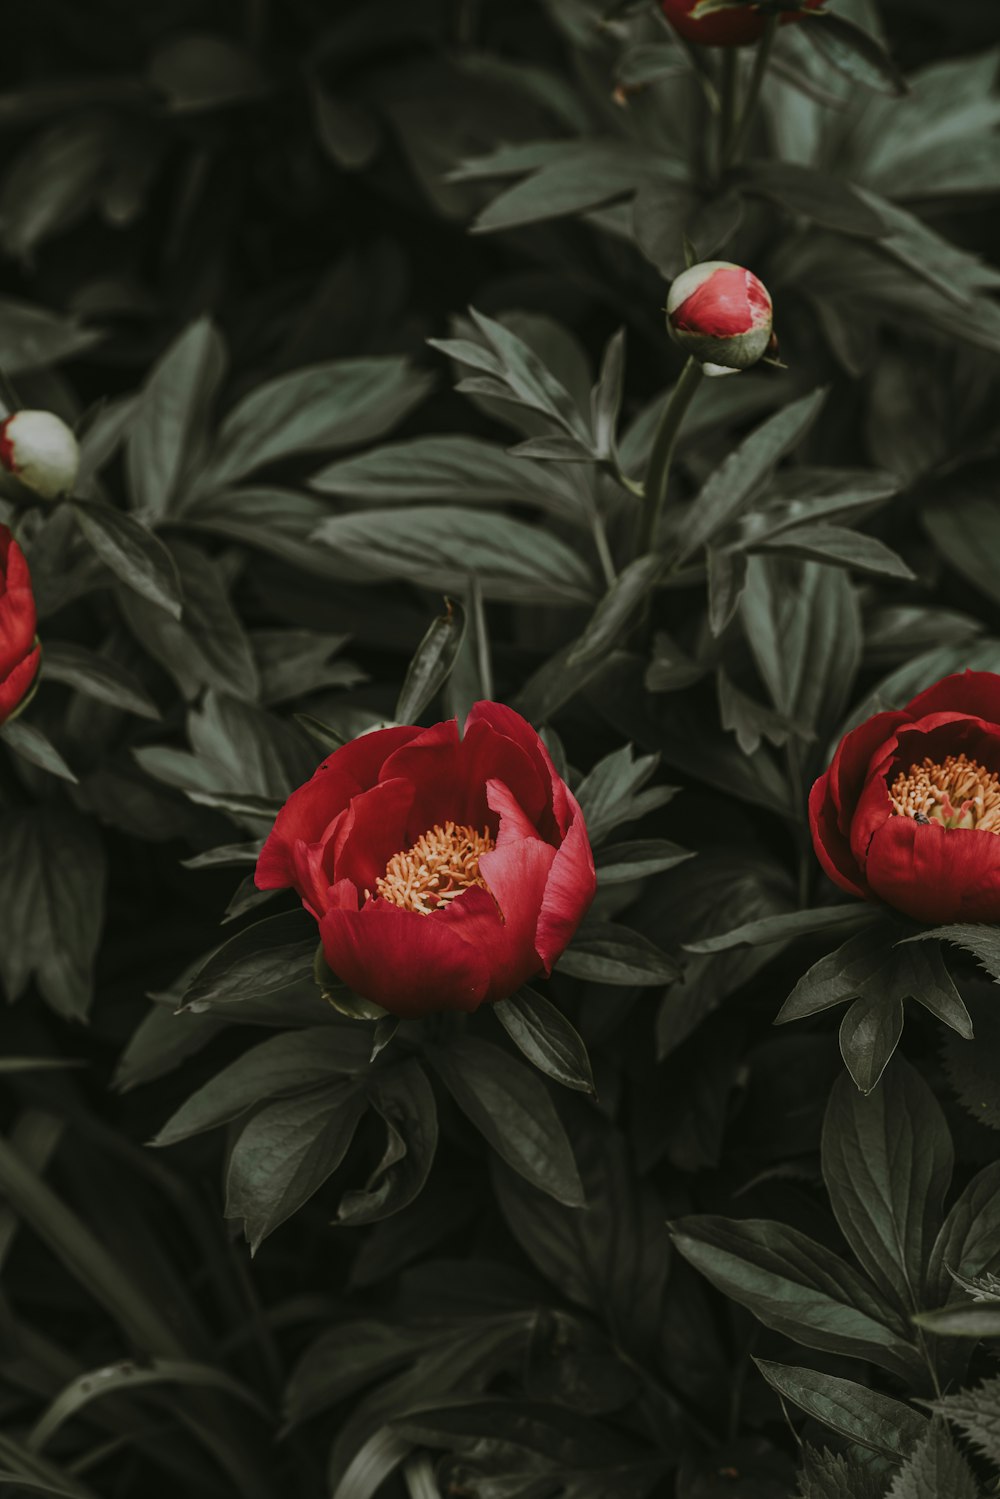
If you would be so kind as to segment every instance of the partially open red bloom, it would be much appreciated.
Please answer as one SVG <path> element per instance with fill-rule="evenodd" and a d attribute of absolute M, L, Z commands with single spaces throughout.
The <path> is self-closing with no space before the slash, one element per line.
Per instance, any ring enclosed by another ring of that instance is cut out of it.
<path fill-rule="evenodd" d="M 736 46 L 753 44 L 761 38 L 765 30 L 766 16 L 762 11 L 751 8 L 725 10 L 708 14 L 700 18 L 691 15 L 698 0 L 661 0 L 661 7 L 666 17 L 678 34 L 687 40 L 707 46 Z M 790 10 L 781 13 L 781 25 L 802 20 L 802 11 Z M 825 0 L 805 0 L 806 9 L 817 9 Z"/>
<path fill-rule="evenodd" d="M 813 843 L 822 867 L 842 889 L 867 899 L 882 901 L 921 921 L 1000 921 L 1000 674 L 969 671 L 945 678 L 913 699 L 903 710 L 878 713 L 844 737 L 827 772 L 813 785 L 809 805 Z"/>
<path fill-rule="evenodd" d="M 326 959 L 334 973 L 356 993 L 398 1015 L 417 1016 L 443 1010 L 474 1010 L 483 1002 L 504 999 L 535 974 L 548 971 L 566 947 L 594 897 L 596 885 L 593 859 L 580 808 L 530 725 L 511 709 L 489 701 L 474 705 L 461 738 L 455 719 L 427 727 L 393 727 L 365 735 L 336 751 L 284 805 L 259 857 L 254 880 L 260 889 L 294 888 L 317 921 Z"/>
<path fill-rule="evenodd" d="M 8 527 L 0 524 L 0 723 L 9 719 L 31 690 L 38 670 L 41 653 L 36 641 L 36 609 L 28 566 L 20 547 Z"/>

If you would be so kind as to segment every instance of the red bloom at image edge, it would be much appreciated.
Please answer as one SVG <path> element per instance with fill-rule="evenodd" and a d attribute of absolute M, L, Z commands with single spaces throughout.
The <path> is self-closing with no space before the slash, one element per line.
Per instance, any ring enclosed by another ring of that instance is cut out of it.
<path fill-rule="evenodd" d="M 32 689 L 39 666 L 40 652 L 36 638 L 36 609 L 27 562 L 9 527 L 0 524 L 0 724 L 9 719 L 23 702 Z"/>
<path fill-rule="evenodd" d="M 661 0 L 661 8 L 665 16 L 678 34 L 689 41 L 710 46 L 737 46 L 754 44 L 763 36 L 767 17 L 762 11 L 748 7 L 710 13 L 699 18 L 691 14 L 698 0 Z M 781 25 L 803 20 L 802 11 L 790 10 L 780 13 Z M 806 9 L 817 9 L 825 0 L 805 0 Z"/>
<path fill-rule="evenodd" d="M 285 803 L 260 855 L 254 879 L 259 889 L 294 888 L 318 923 L 324 953 L 333 972 L 356 993 L 397 1015 L 418 1016 L 446 1010 L 474 1011 L 481 1003 L 505 999 L 534 974 L 549 972 L 570 941 L 596 892 L 595 866 L 581 811 L 533 728 L 513 710 L 494 702 L 479 702 L 471 710 L 461 738 L 455 719 L 429 727 L 394 727 L 366 734 L 335 752 Z"/>
<path fill-rule="evenodd" d="M 815 852 L 828 875 L 845 891 L 869 900 L 881 901 L 921 921 L 998 921 L 1000 912 L 1000 674 L 968 671 L 944 679 L 917 696 L 903 710 L 878 713 L 843 737 L 827 772 L 815 782 L 808 802 Z"/>

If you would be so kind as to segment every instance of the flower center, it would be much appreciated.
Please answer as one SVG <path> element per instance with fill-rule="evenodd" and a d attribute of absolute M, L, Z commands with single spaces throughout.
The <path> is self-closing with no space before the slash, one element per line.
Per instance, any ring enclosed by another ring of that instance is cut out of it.
<path fill-rule="evenodd" d="M 935 822 L 946 828 L 974 829 L 1000 834 L 1000 774 L 986 770 L 981 764 L 963 754 L 949 755 L 941 763 L 926 758 L 919 764 L 912 764 L 908 772 L 900 772 L 888 790 L 894 814 L 910 817 L 920 823 Z"/>
<path fill-rule="evenodd" d="M 400 907 L 421 914 L 431 914 L 473 886 L 488 888 L 479 873 L 479 859 L 496 846 L 485 828 L 481 834 L 471 827 L 447 822 L 442 826 L 436 825 L 426 832 L 408 849 L 394 854 L 386 866 L 385 874 L 375 882 L 378 895 Z"/>

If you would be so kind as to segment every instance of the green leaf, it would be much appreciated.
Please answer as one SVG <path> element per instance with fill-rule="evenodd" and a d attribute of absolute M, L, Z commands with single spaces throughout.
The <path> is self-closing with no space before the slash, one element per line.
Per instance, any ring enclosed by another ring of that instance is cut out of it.
<path fill-rule="evenodd" d="M 953 1148 L 943 1113 L 928 1086 L 910 1065 L 897 1056 L 886 1070 L 880 1088 L 864 1098 L 844 1075 L 833 1086 L 823 1126 L 822 1169 L 833 1210 L 845 1239 L 884 1296 L 907 1316 L 922 1308 L 930 1254 L 942 1220 L 942 1203 L 952 1175 Z"/>
<path fill-rule="evenodd" d="M 598 886 L 610 886 L 645 878 L 672 868 L 695 856 L 692 852 L 663 839 L 641 839 L 604 847 L 596 856 Z"/>
<path fill-rule="evenodd" d="M 800 936 L 840 930 L 858 923 L 876 919 L 876 912 L 860 904 L 845 904 L 782 913 L 748 922 L 720 935 L 684 944 L 686 950 L 698 953 L 715 953 L 742 946 L 757 947 L 780 941 L 788 941 Z"/>
<path fill-rule="evenodd" d="M 886 1499 L 939 1499 L 946 1495 L 950 1499 L 980 1499 L 980 1491 L 967 1462 L 950 1439 L 944 1423 L 934 1422 L 917 1444 L 891 1485 Z"/>
<path fill-rule="evenodd" d="M 33 723 L 21 718 L 7 720 L 0 728 L 0 737 L 7 746 L 27 762 L 65 781 L 77 784 L 78 778 L 46 735 Z"/>
<path fill-rule="evenodd" d="M 165 1147 L 233 1120 L 266 1099 L 292 1096 L 315 1088 L 332 1076 L 363 1074 L 367 1069 L 369 1040 L 354 1027 L 341 1024 L 291 1031 L 266 1040 L 251 1048 L 204 1084 L 174 1113 L 150 1143 L 158 1147 Z"/>
<path fill-rule="evenodd" d="M 904 1020 L 903 1005 L 901 998 L 875 995 L 856 999 L 844 1015 L 839 1034 L 841 1054 L 854 1082 L 862 1094 L 869 1095 L 877 1085 L 901 1038 Z"/>
<path fill-rule="evenodd" d="M 625 361 L 625 329 L 619 329 L 609 340 L 604 350 L 598 381 L 591 393 L 591 423 L 594 431 L 596 450 L 600 458 L 613 459 L 616 451 L 617 439 L 617 425 L 623 397 Z"/>
<path fill-rule="evenodd" d="M 132 673 L 106 655 L 100 655 L 81 646 L 65 642 L 46 641 L 42 659 L 42 678 L 65 684 L 91 698 L 148 719 L 158 720 L 160 715 L 158 708 Z"/>
<path fill-rule="evenodd" d="M 437 1111 L 432 1087 L 420 1063 L 413 1057 L 397 1064 L 377 1070 L 369 1078 L 366 1091 L 369 1104 L 385 1125 L 386 1141 L 384 1152 L 363 1189 L 344 1192 L 337 1214 L 337 1222 L 354 1227 L 380 1221 L 406 1208 L 422 1191 L 434 1160 L 438 1139 Z"/>
<path fill-rule="evenodd" d="M 945 1337 L 967 1338 L 977 1340 L 1000 1338 L 1000 1307 L 958 1303 L 935 1310 L 921 1313 L 914 1317 L 915 1323 L 938 1336 Z M 1000 1408 L 996 1415 L 1000 1423 Z"/>
<path fill-rule="evenodd" d="M 428 1047 L 427 1057 L 463 1112 L 502 1159 L 529 1182 L 564 1205 L 577 1208 L 584 1206 L 583 1191 L 570 1143 L 546 1089 L 535 1073 L 494 1045 L 469 1038 L 457 1038 L 446 1047 Z"/>
<path fill-rule="evenodd" d="M 855 1462 L 850 1462 L 841 1454 L 824 1449 L 820 1452 L 806 1444 L 803 1449 L 803 1468 L 799 1475 L 800 1499 L 884 1499 L 884 1479 Z"/>
<path fill-rule="evenodd" d="M 183 1008 L 198 1012 L 220 1004 L 237 1003 L 246 998 L 277 991 L 312 975 L 316 938 L 312 922 L 303 912 L 295 911 L 265 918 L 249 926 L 221 945 L 198 970 L 183 996 Z"/>
<path fill-rule="evenodd" d="M 940 1398 L 931 1404 L 930 1408 L 957 1426 L 970 1443 L 993 1464 L 1000 1464 L 1000 1378 L 994 1377 L 973 1388 L 960 1391 Z M 951 1490 L 946 1488 L 940 1492 L 950 1496 Z"/>
<path fill-rule="evenodd" d="M 677 978 L 681 970 L 675 960 L 642 935 L 622 925 L 590 919 L 582 924 L 569 947 L 555 965 L 558 971 L 586 981 L 616 986 L 661 987 Z"/>
<path fill-rule="evenodd" d="M 802 1409 L 811 1417 L 849 1440 L 892 1459 L 903 1458 L 928 1429 L 926 1420 L 906 1405 L 852 1381 L 803 1367 L 790 1366 L 755 1358 L 754 1363 L 776 1394 Z"/>
<path fill-rule="evenodd" d="M 841 16 L 829 11 L 816 15 L 807 15 L 804 20 L 802 32 L 825 59 L 852 81 L 879 93 L 901 96 L 907 93 L 907 83 L 900 71 L 877 39 L 861 27 Z"/>
<path fill-rule="evenodd" d="M 585 1044 L 575 1029 L 555 1005 L 529 988 L 523 988 L 515 994 L 493 1006 L 493 1013 L 524 1056 L 538 1069 L 564 1086 L 596 1096 L 591 1067 Z"/>
<path fill-rule="evenodd" d="M 953 924 L 925 929 L 909 938 L 909 942 L 921 942 L 931 940 L 938 940 L 950 942 L 971 953 L 995 981 L 1000 982 L 1000 931 L 995 925 L 983 923 L 968 924 Z"/>
<path fill-rule="evenodd" d="M 0 346 L 3 350 L 3 370 L 9 376 L 47 368 L 86 351 L 104 339 L 104 332 L 82 326 L 78 320 L 16 298 L 0 296 Z"/>
<path fill-rule="evenodd" d="M 541 528 L 500 515 L 439 506 L 416 506 L 403 510 L 372 510 L 328 518 L 315 529 L 315 541 L 379 576 L 409 580 L 434 590 L 462 595 L 470 572 L 479 577 L 484 598 L 513 602 L 571 604 L 591 602 L 594 594 L 593 578 L 587 564 L 561 540 Z"/>
<path fill-rule="evenodd" d="M 50 1404 L 33 1426 L 28 1437 L 28 1446 L 35 1451 L 40 1451 L 66 1422 L 74 1418 L 94 1401 L 106 1395 L 128 1393 L 134 1390 L 163 1384 L 220 1391 L 253 1408 L 258 1416 L 267 1421 L 271 1418 L 268 1408 L 258 1397 L 224 1370 L 210 1365 L 182 1360 L 154 1359 L 145 1367 L 131 1361 L 108 1365 L 88 1371 L 71 1381 Z"/>
<path fill-rule="evenodd" d="M 180 620 L 182 609 L 182 589 L 175 562 L 170 552 L 147 527 L 134 517 L 110 506 L 91 501 L 72 501 L 72 510 L 87 540 L 99 558 L 127 587 L 165 611 L 176 620 Z"/>
<path fill-rule="evenodd" d="M 655 773 L 659 763 L 659 755 L 636 756 L 632 745 L 624 745 L 599 761 L 576 789 L 577 799 L 583 811 L 590 841 L 595 846 L 601 843 L 610 831 L 623 823 L 637 821 L 671 800 L 676 793 L 676 788 L 664 786 L 643 789 Z"/>
<path fill-rule="evenodd" d="M 969 996 L 976 1033 L 975 1043 L 971 1044 L 971 1023 L 968 1032 L 944 1037 L 943 1058 L 945 1072 L 964 1109 L 981 1124 L 990 1129 L 1000 1131 L 1000 1012 L 991 994 L 987 996 Z"/>
<path fill-rule="evenodd" d="M 664 558 L 658 554 L 649 554 L 634 560 L 617 576 L 597 606 L 587 626 L 573 645 L 566 660 L 566 667 L 571 670 L 581 668 L 601 659 L 614 646 L 630 621 L 655 587 L 664 570 Z"/>
<path fill-rule="evenodd" d="M 465 609 L 445 599 L 446 613 L 434 620 L 423 637 L 411 661 L 395 707 L 394 716 L 396 722 L 404 724 L 416 722 L 450 675 L 463 642 L 466 626 Z"/>
<path fill-rule="evenodd" d="M 130 491 L 137 510 L 151 519 L 160 519 L 170 512 L 182 476 L 190 466 L 204 440 L 208 414 L 225 372 L 226 352 L 222 338 L 208 317 L 203 317 L 187 326 L 154 366 L 140 396 L 138 411 L 129 430 L 126 449 Z"/>
<path fill-rule="evenodd" d="M 397 355 L 373 358 L 344 359 L 301 369 L 264 383 L 241 400 L 224 418 L 200 484 L 205 488 L 231 484 L 262 467 L 297 453 L 332 450 L 362 444 L 383 435 L 426 398 L 434 379 Z"/>
<path fill-rule="evenodd" d="M 384 446 L 330 464 L 310 477 L 310 487 L 323 493 L 341 495 L 366 504 L 408 504 L 418 500 L 438 504 L 450 502 L 483 504 L 514 503 L 537 505 L 555 515 L 580 522 L 584 509 L 573 485 L 554 469 L 512 455 L 494 442 L 466 435 L 431 435 Z"/>
<path fill-rule="evenodd" d="M 295 1213 L 330 1177 L 346 1155 L 366 1106 L 356 1079 L 346 1078 L 317 1087 L 308 1092 L 270 1104 L 256 1113 L 240 1134 L 231 1153 L 227 1175 L 225 1215 L 229 1218 L 242 1218 L 252 1255 L 269 1234 Z"/>
<path fill-rule="evenodd" d="M 676 1249 L 724 1295 L 746 1307 L 768 1327 L 806 1346 L 874 1361 L 905 1379 L 919 1374 L 920 1360 L 902 1331 L 903 1326 L 860 1274 L 814 1240 L 780 1223 L 763 1220 L 735 1220 L 706 1215 L 681 1219 L 671 1225 L 671 1236 Z"/>
<path fill-rule="evenodd" d="M 899 556 L 878 539 L 848 528 L 831 524 L 812 523 L 784 528 L 778 533 L 748 544 L 748 551 L 790 555 L 835 566 L 847 567 L 865 575 L 912 581 L 916 575 Z"/>
<path fill-rule="evenodd" d="M 842 233 L 877 239 L 887 232 L 887 224 L 874 206 L 847 181 L 823 171 L 791 161 L 759 159 L 746 162 L 740 173 L 741 191 L 761 196 L 796 214 L 800 214 L 823 226 Z"/>
<path fill-rule="evenodd" d="M 575 142 L 566 149 L 564 157 L 541 167 L 516 185 L 503 191 L 488 204 L 471 226 L 472 233 L 490 233 L 584 212 L 634 192 L 636 177 L 634 153 L 625 151 L 618 142 Z"/>
<path fill-rule="evenodd" d="M 826 391 L 820 388 L 771 416 L 736 448 L 710 476 L 684 513 L 674 543 L 678 562 L 682 563 L 736 519 L 756 489 L 784 456 L 798 444 L 817 417 L 825 399 Z"/>
<path fill-rule="evenodd" d="M 6 811 L 0 818 L 0 844 L 4 851 L 4 882 L 0 904 L 0 977 L 9 1002 L 20 998 L 33 975 L 46 999 L 62 1017 L 77 1020 L 85 1019 L 92 997 L 93 967 L 103 925 L 106 872 L 104 849 L 92 823 L 54 802 Z"/>

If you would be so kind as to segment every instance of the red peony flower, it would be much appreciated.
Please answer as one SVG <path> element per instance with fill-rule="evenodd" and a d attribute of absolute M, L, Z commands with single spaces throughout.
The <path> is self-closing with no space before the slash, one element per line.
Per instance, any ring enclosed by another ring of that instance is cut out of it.
<path fill-rule="evenodd" d="M 661 0 L 661 7 L 665 16 L 678 34 L 686 40 L 704 45 L 729 47 L 753 44 L 761 38 L 765 30 L 766 13 L 753 7 L 719 11 L 699 18 L 692 15 L 698 0 Z M 802 20 L 802 12 L 797 10 L 781 11 L 780 19 L 782 25 Z M 805 0 L 806 9 L 817 9 L 825 0 Z"/>
<path fill-rule="evenodd" d="M 23 703 L 33 687 L 39 666 L 40 650 L 36 638 L 36 609 L 27 562 L 9 527 L 0 524 L 0 723 L 7 721 Z"/>
<path fill-rule="evenodd" d="M 358 994 L 397 1015 L 416 1016 L 447 1010 L 473 1011 L 484 1002 L 504 999 L 535 974 L 549 971 L 569 942 L 593 898 L 596 886 L 593 858 L 580 809 L 531 725 L 509 708 L 489 701 L 474 705 L 461 739 L 455 719 L 429 727 L 393 727 L 362 736 L 334 753 L 284 805 L 258 859 L 255 880 L 260 889 L 294 888 L 317 921 L 325 957 L 335 974 Z"/>
<path fill-rule="evenodd" d="M 672 338 L 682 349 L 707 366 L 707 372 L 722 374 L 746 368 L 758 361 L 767 350 L 772 336 L 772 302 L 765 286 L 751 271 L 729 262 L 709 261 L 692 266 L 676 278 L 671 285 L 667 302 L 667 325 Z"/>
<path fill-rule="evenodd" d="M 844 737 L 827 772 L 815 782 L 808 802 L 815 851 L 826 872 L 842 889 L 869 900 L 881 900 L 912 917 L 929 922 L 1000 920 L 1000 699 L 1000 674 L 969 671 L 945 678 L 913 699 L 904 710 L 878 713 Z"/>

